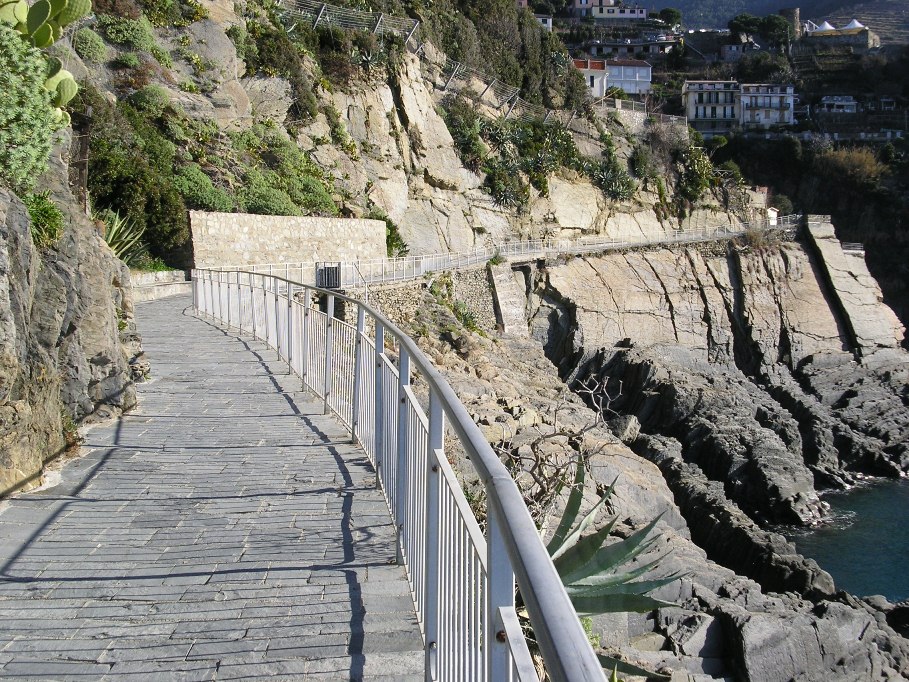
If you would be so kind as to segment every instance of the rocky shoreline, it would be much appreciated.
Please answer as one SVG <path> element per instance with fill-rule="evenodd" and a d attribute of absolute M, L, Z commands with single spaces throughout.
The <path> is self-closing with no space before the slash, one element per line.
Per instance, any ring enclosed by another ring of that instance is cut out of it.
<path fill-rule="evenodd" d="M 903 403 L 909 362 L 897 343 L 903 334 L 896 319 L 871 295 L 860 301 L 842 284 L 823 276 L 824 265 L 807 243 L 784 242 L 756 248 L 658 250 L 555 262 L 515 272 L 515 283 L 525 286 L 529 338 L 480 335 L 465 328 L 438 294 L 415 296 L 414 288 L 378 293 L 383 307 L 408 329 L 443 372 L 498 452 L 527 480 L 526 463 L 545 461 L 557 467 L 582 456 L 598 481 L 607 485 L 618 477 L 613 503 L 620 534 L 633 532 L 661 513 L 658 573 L 685 575 L 656 594 L 678 605 L 649 614 L 596 619 L 595 626 L 605 649 L 681 680 L 886 680 L 909 679 L 909 640 L 905 639 L 905 608 L 873 597 L 863 601 L 837 589 L 830 576 L 771 528 L 775 523 L 812 524 L 825 516 L 818 490 L 849 485 L 864 473 L 893 476 L 906 468 L 904 439 L 909 417 Z M 464 273 L 471 286 L 452 286 L 453 297 L 476 310 L 488 309 L 492 295 L 478 273 Z M 590 406 L 610 407 L 604 420 Z M 567 391 L 566 379 L 580 392 Z M 846 263 L 860 272 L 863 263 Z"/>

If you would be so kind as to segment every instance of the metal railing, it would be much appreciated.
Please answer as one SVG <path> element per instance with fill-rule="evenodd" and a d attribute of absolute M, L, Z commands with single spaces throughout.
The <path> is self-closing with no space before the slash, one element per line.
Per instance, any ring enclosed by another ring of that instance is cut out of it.
<path fill-rule="evenodd" d="M 302 381 L 350 431 L 352 440 L 363 447 L 376 471 L 377 486 L 383 491 L 397 532 L 398 559 L 405 566 L 424 640 L 426 680 L 539 680 L 515 610 L 515 580 L 551 680 L 604 680 L 604 674 L 516 485 L 446 381 L 407 335 L 369 305 L 350 297 L 304 285 L 288 278 L 251 271 L 193 270 L 193 309 L 266 342 Z M 484 536 L 448 460 L 445 434 L 453 434 L 485 488 L 487 522 Z M 338 300 L 356 312 L 354 325 L 334 316 Z M 413 378 L 429 396 L 421 402 L 414 389 Z"/>
<path fill-rule="evenodd" d="M 462 251 L 394 258 L 331 263 L 331 267 L 339 267 L 337 285 L 340 289 L 356 289 L 375 284 L 413 280 L 434 272 L 461 269 L 484 263 L 497 256 L 519 262 L 568 255 L 590 254 L 644 246 L 657 246 L 729 239 L 753 230 L 769 230 L 790 228 L 800 225 L 801 215 L 789 215 L 754 223 L 697 228 L 679 231 L 656 238 L 641 234 L 618 238 L 599 236 L 584 237 L 574 240 L 545 239 L 509 242 Z M 308 262 L 223 266 L 216 269 L 227 271 L 241 269 L 257 273 L 282 276 L 311 286 L 316 283 L 316 272 L 325 264 Z"/>

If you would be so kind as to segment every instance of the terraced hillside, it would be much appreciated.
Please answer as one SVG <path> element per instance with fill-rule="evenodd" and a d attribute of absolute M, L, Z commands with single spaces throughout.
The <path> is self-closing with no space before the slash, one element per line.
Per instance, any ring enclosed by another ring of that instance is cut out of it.
<path fill-rule="evenodd" d="M 816 16 L 806 15 L 803 9 L 803 16 L 808 16 L 819 23 L 825 19 L 839 27 L 856 18 L 880 36 L 883 44 L 909 44 L 909 4 L 904 0 L 871 0 L 866 2 L 850 3 L 823 15 L 820 13 Z"/>

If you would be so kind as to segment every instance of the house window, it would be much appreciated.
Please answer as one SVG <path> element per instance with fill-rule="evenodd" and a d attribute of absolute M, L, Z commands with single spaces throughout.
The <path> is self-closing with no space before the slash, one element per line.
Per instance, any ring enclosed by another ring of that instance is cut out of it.
<path fill-rule="evenodd" d="M 716 118 L 717 116 L 717 108 L 716 106 L 712 106 L 711 109 L 711 118 Z"/>
<path fill-rule="evenodd" d="M 589 78 L 590 82 L 590 87 L 593 88 L 594 86 L 594 76 L 591 75 Z"/>

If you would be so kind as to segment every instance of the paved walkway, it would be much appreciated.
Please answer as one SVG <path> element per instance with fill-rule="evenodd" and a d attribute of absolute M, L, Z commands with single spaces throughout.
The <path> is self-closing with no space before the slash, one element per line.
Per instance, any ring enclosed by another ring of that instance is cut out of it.
<path fill-rule="evenodd" d="M 240 339 L 190 315 L 188 297 L 139 304 L 137 317 L 152 366 L 153 380 L 140 387 L 140 408 L 119 421 L 89 430 L 85 444 L 92 452 L 64 466 L 60 484 L 0 504 L 0 679 L 107 680 L 422 680 L 422 645 L 403 568 L 394 565 L 393 530 L 384 500 L 374 488 L 374 473 L 361 450 L 351 447 L 337 422 L 321 414 L 321 406 L 297 391 L 299 384 L 261 343 Z"/>

